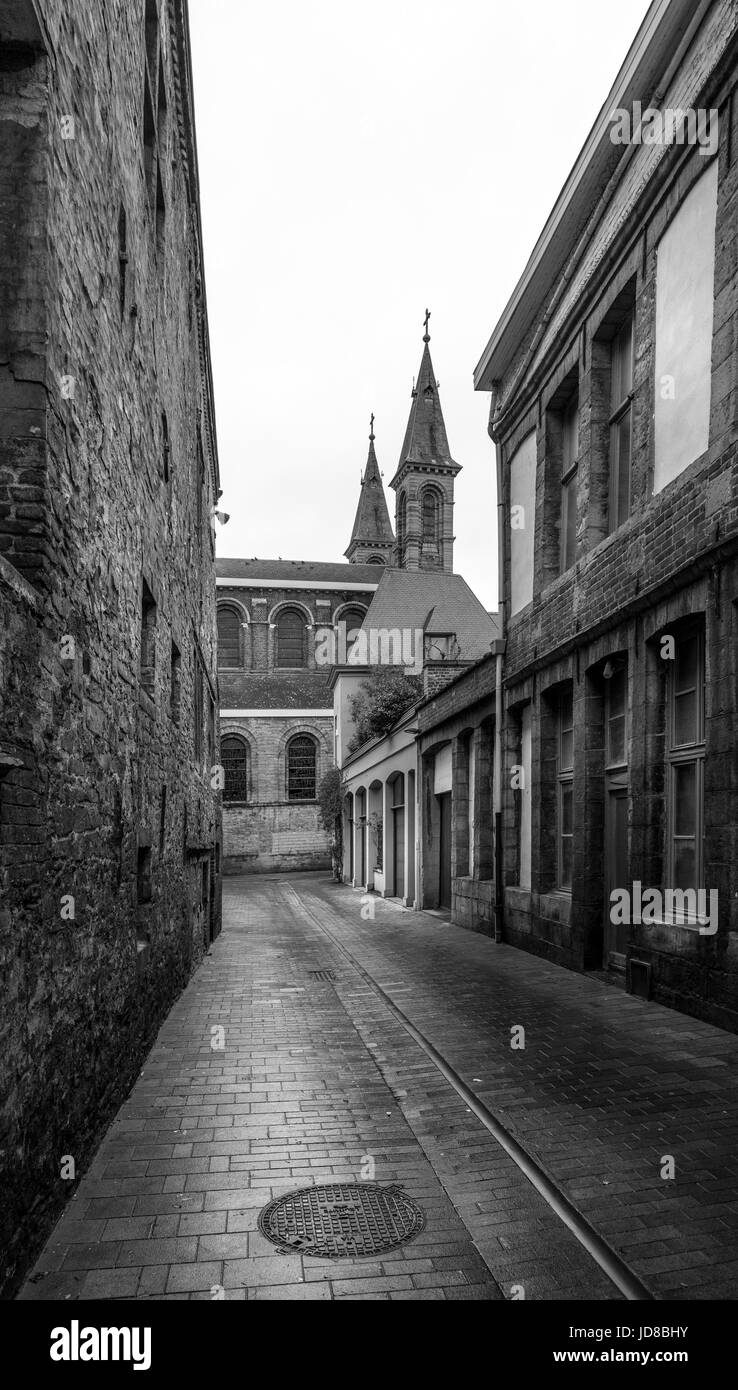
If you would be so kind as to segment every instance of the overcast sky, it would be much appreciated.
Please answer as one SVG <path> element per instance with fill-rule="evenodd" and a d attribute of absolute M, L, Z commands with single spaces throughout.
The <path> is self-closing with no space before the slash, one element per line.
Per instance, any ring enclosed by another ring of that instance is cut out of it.
<path fill-rule="evenodd" d="M 340 560 L 349 542 L 374 410 L 377 452 L 386 487 L 397 465 L 421 354 L 424 310 L 431 308 L 431 348 L 452 454 L 464 470 L 457 478 L 455 567 L 489 608 L 496 603 L 494 452 L 486 432 L 489 398 L 472 390 L 473 370 L 647 10 L 646 0 L 621 0 L 615 5 L 583 0 L 370 0 L 190 0 L 207 285 L 224 508 L 232 518 L 218 536 L 219 555 Z M 395 494 L 387 489 L 393 525 Z"/>

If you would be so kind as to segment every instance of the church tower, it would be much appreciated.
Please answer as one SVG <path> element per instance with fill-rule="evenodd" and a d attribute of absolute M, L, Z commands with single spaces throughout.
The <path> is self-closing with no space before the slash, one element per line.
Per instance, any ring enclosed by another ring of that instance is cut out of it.
<path fill-rule="evenodd" d="M 409 570 L 437 570 L 453 573 L 453 526 L 454 480 L 461 468 L 451 457 L 429 346 L 430 337 L 428 329 L 430 313 L 426 311 L 423 353 L 417 382 L 412 393 L 412 405 L 399 463 L 390 485 L 396 492 L 396 531 L 395 566 Z"/>
<path fill-rule="evenodd" d="M 369 451 L 366 467 L 362 478 L 360 496 L 349 546 L 344 554 L 350 563 L 392 566 L 395 540 L 374 447 L 374 414 L 370 422 Z"/>

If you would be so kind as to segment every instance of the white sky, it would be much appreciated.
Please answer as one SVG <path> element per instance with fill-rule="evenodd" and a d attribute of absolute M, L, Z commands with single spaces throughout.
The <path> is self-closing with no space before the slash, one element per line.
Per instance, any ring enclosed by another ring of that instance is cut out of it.
<path fill-rule="evenodd" d="M 472 372 L 649 5 L 643 0 L 387 0 L 190 0 L 208 299 L 224 508 L 232 517 L 218 538 L 219 555 L 340 560 L 349 542 L 368 445 L 369 415 L 374 410 L 377 454 L 386 487 L 397 465 L 421 354 L 424 310 L 431 308 L 431 350 L 453 456 L 465 470 L 457 477 L 455 566 L 487 606 L 497 603 L 494 451 L 486 432 L 489 398 L 472 390 Z M 386 488 L 393 525 L 395 493 Z"/>

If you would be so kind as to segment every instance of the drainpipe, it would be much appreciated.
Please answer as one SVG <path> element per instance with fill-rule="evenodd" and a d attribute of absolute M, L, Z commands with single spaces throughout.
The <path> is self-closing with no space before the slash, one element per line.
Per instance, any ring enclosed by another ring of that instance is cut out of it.
<path fill-rule="evenodd" d="M 499 384 L 495 381 L 492 385 L 488 431 L 496 450 L 498 567 L 498 608 L 502 621 L 501 641 L 496 644 L 495 730 L 493 780 L 494 852 L 495 860 L 495 942 L 503 941 L 504 901 L 503 866 L 502 770 L 503 694 L 502 690 L 503 672 L 503 656 L 507 625 L 506 616 L 505 577 L 505 540 L 502 455 L 501 445 L 495 436 L 496 415 L 499 397 Z"/>

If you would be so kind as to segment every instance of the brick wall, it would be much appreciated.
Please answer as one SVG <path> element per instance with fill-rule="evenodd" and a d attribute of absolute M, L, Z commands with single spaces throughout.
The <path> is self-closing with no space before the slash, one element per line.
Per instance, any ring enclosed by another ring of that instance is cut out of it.
<path fill-rule="evenodd" d="M 249 744 L 250 784 L 250 805 L 225 801 L 223 811 L 223 833 L 224 871 L 228 874 L 247 872 L 278 872 L 330 868 L 330 841 L 321 825 L 318 802 L 290 802 L 287 798 L 287 748 L 290 738 L 298 734 L 309 734 L 316 743 L 316 789 L 333 763 L 333 717 L 259 717 L 248 720 L 223 716 L 221 734 L 237 734 Z"/>
<path fill-rule="evenodd" d="M 738 226 L 738 111 L 734 97 L 736 44 L 734 7 L 718 3 L 695 40 L 694 54 L 673 81 L 690 99 L 665 103 L 719 108 L 720 130 L 709 445 L 678 477 L 654 495 L 654 352 L 657 249 L 660 238 L 707 164 L 694 147 L 641 148 L 612 194 L 580 260 L 549 288 L 550 313 L 536 344 L 530 334 L 499 390 L 504 406 L 496 431 L 504 463 L 505 502 L 509 506 L 508 460 L 531 429 L 537 430 L 537 464 L 533 603 L 508 623 L 505 671 L 505 939 L 576 969 L 601 967 L 608 905 L 605 893 L 603 672 L 608 659 L 623 659 L 628 671 L 629 731 L 627 755 L 629 880 L 662 886 L 666 870 L 665 665 L 656 655 L 660 635 L 694 620 L 704 633 L 706 660 L 705 721 L 705 882 L 719 891 L 719 928 L 715 938 L 677 928 L 633 929 L 627 950 L 628 983 L 638 962 L 649 972 L 653 997 L 731 1028 L 738 1027 L 738 788 L 735 750 L 738 624 Z M 612 535 L 606 535 L 610 332 L 619 311 L 629 301 L 635 310 L 631 515 Z M 556 731 L 552 716 L 557 693 L 565 681 L 572 684 L 575 717 L 573 882 L 571 893 L 559 891 L 556 879 Z M 580 426 L 576 564 L 559 576 L 559 510 L 561 462 L 554 413 L 571 386 L 573 372 L 579 386 Z M 532 710 L 533 870 L 531 889 L 518 886 L 520 794 L 511 784 L 511 768 L 520 758 L 520 714 L 526 705 Z M 505 582 L 511 567 L 508 535 Z M 527 352 L 525 372 L 515 380 Z"/>
<path fill-rule="evenodd" d="M 0 136 L 11 193 L 0 220 L 0 292 L 4 309 L 0 361 L 0 679 L 4 715 L 0 733 L 0 932 L 5 975 L 2 1063 L 2 1287 L 11 1291 L 75 1182 L 62 1179 L 62 1158 L 71 1154 L 78 1176 L 136 1074 L 155 1029 L 219 928 L 220 810 L 210 779 L 218 752 L 213 542 L 208 522 L 217 482 L 191 128 L 192 121 L 181 4 L 159 4 L 167 116 L 160 126 L 163 215 L 147 187 L 141 131 L 144 48 L 143 4 L 42 1 L 47 52 L 3 52 Z M 147 591 L 154 606 L 144 673 L 142 666 L 142 600 Z M 172 698 L 172 656 L 180 652 L 177 699 Z M 125 209 L 127 261 L 121 261 L 120 211 Z M 29 230 L 9 239 L 8 215 Z M 20 160 L 28 158 L 29 179 L 19 179 Z"/>
<path fill-rule="evenodd" d="M 421 907 L 434 908 L 438 905 L 439 863 L 439 815 L 433 788 L 435 752 L 450 742 L 452 751 L 451 872 L 451 917 L 455 923 L 493 937 L 495 930 L 493 775 L 496 657 L 490 657 L 480 662 L 420 706 L 417 717 L 421 758 Z M 472 759 L 474 771 L 470 777 Z"/>

